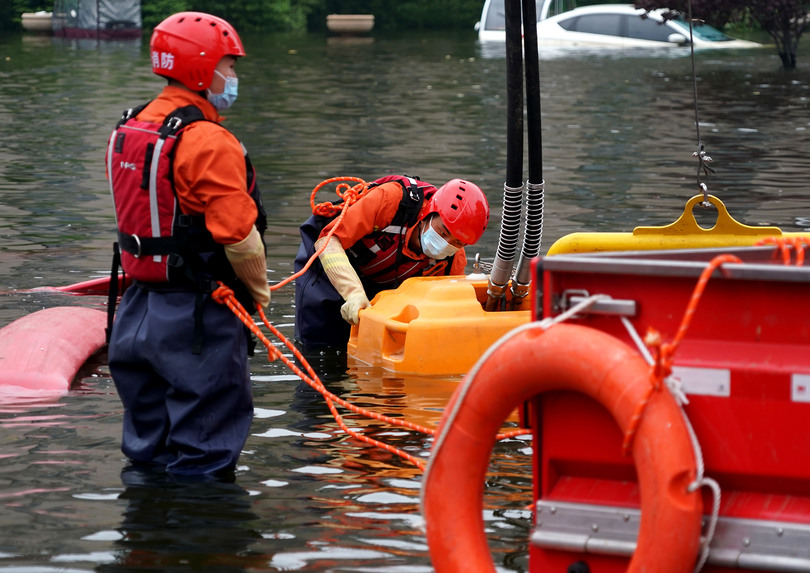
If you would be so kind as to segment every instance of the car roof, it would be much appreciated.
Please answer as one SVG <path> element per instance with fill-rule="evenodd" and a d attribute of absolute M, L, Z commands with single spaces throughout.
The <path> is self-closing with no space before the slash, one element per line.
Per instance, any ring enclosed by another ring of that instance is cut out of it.
<path fill-rule="evenodd" d="M 575 18 L 605 15 L 637 16 L 667 26 L 673 34 L 681 34 L 687 41 L 691 33 L 689 24 L 681 19 L 665 19 L 663 15 L 669 11 L 665 9 L 652 10 L 648 12 L 643 9 L 638 9 L 630 4 L 600 4 L 581 7 L 558 14 L 538 23 L 538 31 L 548 26 L 569 21 Z M 733 38 L 707 24 L 692 25 L 691 32 L 695 47 L 703 47 L 721 44 L 726 44 L 741 47 L 758 44 Z"/>
<path fill-rule="evenodd" d="M 538 22 L 537 26 L 540 43 L 562 45 L 568 41 L 584 45 L 588 43 L 595 45 L 631 47 L 658 47 L 684 45 L 689 45 L 690 30 L 696 48 L 739 48 L 761 46 L 758 43 L 735 39 L 708 25 L 695 25 L 691 27 L 681 19 L 665 19 L 664 14 L 669 10 L 661 9 L 648 12 L 643 9 L 637 9 L 631 4 L 596 4 L 567 10 Z M 592 20 L 585 25 L 586 30 L 575 30 L 581 17 L 596 18 L 601 15 L 607 18 L 619 16 L 629 17 L 634 16 L 665 26 L 661 32 L 650 32 L 648 24 L 645 32 L 645 24 L 622 24 L 617 26 L 616 33 L 602 31 L 602 21 Z M 483 41 L 505 41 L 504 31 L 480 26 L 490 19 L 490 14 L 482 13 L 482 21 L 479 25 L 479 38 Z M 486 4 L 488 12 L 503 5 L 501 1 L 491 1 Z M 682 41 L 675 40 L 674 33 L 682 36 Z M 631 27 L 635 32 L 628 32 Z"/>

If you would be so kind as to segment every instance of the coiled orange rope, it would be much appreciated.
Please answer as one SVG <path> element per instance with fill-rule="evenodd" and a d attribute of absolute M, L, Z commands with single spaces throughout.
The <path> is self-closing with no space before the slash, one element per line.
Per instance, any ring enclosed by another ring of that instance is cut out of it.
<path fill-rule="evenodd" d="M 342 223 L 343 218 L 350 207 L 371 185 L 360 178 L 346 176 L 344 177 L 334 177 L 323 181 L 316 186 L 311 193 L 310 202 L 313 214 L 328 217 L 338 214 L 336 221 L 326 236 L 330 239 Z M 305 273 L 310 267 L 313 262 L 323 251 L 326 247 L 326 241 L 322 246 L 311 256 L 302 269 L 274 285 L 270 286 L 270 290 L 277 290 L 286 285 Z M 331 202 L 315 203 L 315 197 L 319 190 L 332 183 L 338 183 L 335 192 L 343 202 L 336 204 Z M 357 183 L 353 186 L 349 185 L 346 181 Z"/>
<path fill-rule="evenodd" d="M 758 241 L 755 245 L 760 246 L 770 244 L 775 245 L 778 251 L 782 256 L 782 260 L 785 265 L 789 265 L 791 257 L 791 246 L 796 250 L 796 260 L 795 265 L 800 266 L 804 263 L 805 257 L 805 247 L 810 246 L 810 237 L 803 236 L 793 237 L 783 237 L 767 237 Z"/>
<path fill-rule="evenodd" d="M 435 435 L 435 430 L 396 418 L 392 418 L 354 405 L 327 390 L 312 368 L 294 344 L 269 322 L 262 308 L 257 306 L 260 319 L 266 328 L 271 332 L 290 350 L 307 372 L 302 371 L 295 363 L 282 354 L 264 334 L 247 311 L 236 299 L 231 289 L 221 284 L 212 294 L 213 300 L 228 307 L 250 330 L 262 343 L 268 351 L 268 358 L 271 362 L 279 359 L 313 389 L 322 394 L 333 416 L 341 429 L 354 438 L 365 443 L 378 447 L 405 459 L 424 471 L 426 466 L 425 461 L 388 444 L 366 436 L 349 428 L 338 411 L 336 404 L 352 412 L 389 424 L 402 427 L 428 435 Z M 529 433 L 526 429 L 517 429 L 499 434 L 497 439 L 505 439 Z"/>

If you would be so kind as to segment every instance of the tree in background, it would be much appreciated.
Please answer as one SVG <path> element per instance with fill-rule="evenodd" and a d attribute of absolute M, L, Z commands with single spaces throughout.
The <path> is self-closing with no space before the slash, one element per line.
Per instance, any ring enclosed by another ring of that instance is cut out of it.
<path fill-rule="evenodd" d="M 776 43 L 779 54 L 785 69 L 791 69 L 796 67 L 796 56 L 799 40 L 810 19 L 808 19 L 808 11 L 810 11 L 810 3 L 802 0 L 746 0 L 751 17 L 758 22 L 762 29 L 769 33 Z"/>
<path fill-rule="evenodd" d="M 401 0 L 394 2 L 390 0 L 325 0 L 326 13 L 369 13 L 375 15 L 375 27 L 385 30 L 430 29 L 450 29 L 454 28 L 472 30 L 474 25 L 478 21 L 483 5 L 483 0 L 472 1 L 468 0 L 444 0 L 440 3 L 433 0 Z"/>
<path fill-rule="evenodd" d="M 480 15 L 483 0 L 446 0 L 439 2 L 431 0 L 347 0 L 143 0 L 142 15 L 144 29 L 149 30 L 169 15 L 177 11 L 190 10 L 206 12 L 222 17 L 231 23 L 241 32 L 284 32 L 325 31 L 326 15 L 333 13 L 362 13 L 375 15 L 375 30 L 446 29 L 458 28 L 471 30 Z"/>
<path fill-rule="evenodd" d="M 774 39 L 779 54 L 785 69 L 792 69 L 796 67 L 796 56 L 799 40 L 809 21 L 810 2 L 803 0 L 691 0 L 692 17 L 696 19 L 701 19 L 721 29 L 727 23 L 753 20 Z M 662 8 L 687 14 L 690 0 L 635 0 L 635 7 L 647 10 Z"/>
<path fill-rule="evenodd" d="M 142 26 L 143 30 L 151 31 L 154 27 L 170 15 L 178 12 L 190 10 L 190 2 L 187 0 L 143 0 L 141 7 Z"/>
<path fill-rule="evenodd" d="M 325 0 L 147 0 L 142 0 L 142 18 L 144 30 L 150 30 L 168 16 L 177 12 L 190 10 L 209 13 L 224 18 L 241 32 L 307 31 L 307 17 L 316 7 L 323 4 Z"/>
<path fill-rule="evenodd" d="M 374 14 L 376 31 L 422 29 L 458 29 L 471 31 L 480 14 L 483 0 L 365 0 L 142 0 L 142 25 L 146 36 L 160 22 L 173 13 L 188 10 L 206 12 L 222 17 L 231 23 L 241 32 L 291 32 L 324 31 L 328 13 L 355 13 Z M 41 10 L 53 10 L 53 0 L 0 0 L 0 30 L 20 30 L 21 13 Z"/>

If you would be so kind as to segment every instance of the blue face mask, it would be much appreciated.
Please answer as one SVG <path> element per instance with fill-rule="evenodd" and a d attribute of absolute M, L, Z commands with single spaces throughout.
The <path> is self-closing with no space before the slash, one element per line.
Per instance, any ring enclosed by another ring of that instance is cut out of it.
<path fill-rule="evenodd" d="M 208 90 L 207 97 L 208 101 L 214 106 L 216 110 L 221 111 L 228 109 L 234 103 L 237 98 L 238 92 L 238 78 L 233 76 L 228 76 L 228 78 L 215 69 L 214 73 L 218 75 L 224 79 L 225 85 L 222 93 L 215 94 Z"/>
<path fill-rule="evenodd" d="M 430 258 L 438 260 L 452 256 L 460 249 L 449 244 L 432 226 L 428 220 L 426 227 L 421 234 L 421 244 L 423 253 Z"/>

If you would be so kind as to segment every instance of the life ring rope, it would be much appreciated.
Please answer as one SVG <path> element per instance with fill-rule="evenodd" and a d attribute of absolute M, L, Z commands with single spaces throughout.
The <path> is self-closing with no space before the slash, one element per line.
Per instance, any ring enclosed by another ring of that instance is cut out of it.
<path fill-rule="evenodd" d="M 702 272 L 696 284 L 673 341 L 665 344 L 658 333 L 651 331 L 643 341 L 627 318 L 622 320 L 641 355 L 650 366 L 649 383 L 637 403 L 623 431 L 622 451 L 630 455 L 638 431 L 653 396 L 665 387 L 675 403 L 682 419 L 694 458 L 695 476 L 684 489 L 684 494 L 692 494 L 702 487 L 708 487 L 712 493 L 712 510 L 705 537 L 701 538 L 698 531 L 698 547 L 694 569 L 695 573 L 700 571 L 708 560 L 709 547 L 717 525 L 721 494 L 719 484 L 714 480 L 704 475 L 705 469 L 701 448 L 693 427 L 683 407 L 688 401 L 676 381 L 671 375 L 674 356 L 690 325 L 707 284 L 716 269 L 727 263 L 743 263 L 737 256 L 726 254 L 714 258 Z M 583 310 L 598 300 L 599 294 L 586 299 L 557 317 L 524 325 L 508 333 L 486 351 L 470 372 L 454 397 L 452 405 L 441 425 L 424 479 L 424 484 L 430 483 L 434 460 L 442 453 L 453 426 L 472 386 L 483 365 L 495 355 L 501 346 L 529 331 L 537 329 L 544 332 L 554 325 Z M 810 244 L 808 240 L 784 242 L 769 239 L 762 243 L 772 242 L 782 249 L 783 260 L 788 263 L 790 245 L 796 248 L 798 261 L 802 261 L 804 246 Z M 427 487 L 422 488 L 422 504 L 426 512 L 429 501 Z"/>
<path fill-rule="evenodd" d="M 310 204 L 313 214 L 328 217 L 332 217 L 347 209 L 372 185 L 361 178 L 349 176 L 340 176 L 326 179 L 317 184 L 312 191 L 310 198 Z M 336 205 L 330 201 L 315 204 L 315 198 L 318 192 L 324 187 L 333 183 L 337 183 L 335 192 L 343 202 Z M 352 182 L 356 185 L 350 185 L 346 182 Z"/>
<path fill-rule="evenodd" d="M 708 487 L 712 494 L 712 509 L 695 571 L 700 571 L 708 559 L 710 544 L 716 530 L 721 500 L 721 490 L 717 481 L 704 475 L 704 462 L 700 445 L 691 423 L 682 406 L 689 403 L 683 393 L 676 389 L 671 375 L 674 355 L 686 333 L 709 280 L 716 269 L 727 263 L 742 264 L 742 260 L 735 255 L 723 254 L 713 258 L 702 272 L 695 286 L 674 339 L 669 343 L 663 343 L 659 333 L 652 331 L 648 332 L 642 345 L 637 334 L 631 332 L 631 336 L 647 361 L 653 366 L 653 375 L 656 380 L 655 384 L 665 382 L 679 403 L 695 451 L 697 475 L 689 487 L 690 492 L 702 487 Z M 791 265 L 791 248 L 796 252 L 796 266 L 802 265 L 805 259 L 805 248 L 810 246 L 810 237 L 800 236 L 798 237 L 767 237 L 758 241 L 754 246 L 774 245 L 781 256 L 784 265 Z M 646 401 L 641 403 L 632 430 L 625 435 L 624 447 L 628 448 L 646 406 Z M 635 331 L 629 321 L 623 319 L 626 329 Z M 647 347 L 653 350 L 652 354 L 646 351 Z"/>
<path fill-rule="evenodd" d="M 486 572 L 495 571 L 482 519 L 484 485 L 495 433 L 503 418 L 518 404 L 546 391 L 567 390 L 582 393 L 596 400 L 609 410 L 624 433 L 639 401 L 645 397 L 650 383 L 650 367 L 630 346 L 601 331 L 581 325 L 531 323 L 518 328 L 499 340 L 495 349 L 473 367 L 474 382 L 460 385 L 443 418 L 423 482 L 421 499 L 430 555 L 437 573 L 471 570 Z M 702 509 L 702 497 L 688 488 L 695 478 L 695 455 L 680 408 L 666 388 L 651 397 L 632 448 L 640 486 L 642 517 L 637 546 L 629 571 L 637 573 L 666 554 L 678 557 L 661 571 L 682 573 L 691 572 L 700 552 Z M 518 353 L 522 360 L 507 360 Z"/>
<path fill-rule="evenodd" d="M 713 258 L 702 272 L 695 286 L 674 339 L 669 343 L 662 343 L 660 335 L 648 332 L 647 345 L 653 349 L 653 375 L 657 381 L 667 381 L 671 379 L 674 356 L 690 325 L 706 286 L 714 271 L 726 263 L 743 263 L 739 257 L 729 254 L 723 254 Z M 717 481 L 704 475 L 704 462 L 700 445 L 691 423 L 683 408 L 684 401 L 679 400 L 679 404 L 690 435 L 695 453 L 697 476 L 689 487 L 691 492 L 703 487 L 708 487 L 712 493 L 712 506 L 711 515 L 701 547 L 700 555 L 694 571 L 699 572 L 708 560 L 710 544 L 713 538 L 719 516 L 719 508 L 721 501 L 721 490 Z M 784 264 L 789 264 L 789 243 L 797 246 L 798 258 L 803 258 L 804 250 L 798 248 L 800 244 L 807 244 L 806 241 L 773 241 L 782 250 Z M 770 242 L 769 238 L 759 242 L 764 244 Z M 639 405 L 642 410 L 639 415 L 643 414 L 644 405 Z"/>
<path fill-rule="evenodd" d="M 708 560 L 710 544 L 714 535 L 719 516 L 719 508 L 721 501 L 721 490 L 717 481 L 704 475 L 705 469 L 701 446 L 693 427 L 683 407 L 688 401 L 677 380 L 672 377 L 672 368 L 675 353 L 687 331 L 710 278 L 715 270 L 726 263 L 743 263 L 739 257 L 727 253 L 713 258 L 703 270 L 695 286 L 674 339 L 669 343 L 663 343 L 658 331 L 650 330 L 643 341 L 630 321 L 623 317 L 622 322 L 643 357 L 652 367 L 651 384 L 644 400 L 639 403 L 624 437 L 622 448 L 624 455 L 629 454 L 635 434 L 650 398 L 662 385 L 666 385 L 680 407 L 682 415 L 688 431 L 696 459 L 696 478 L 689 484 L 688 491 L 695 491 L 703 486 L 709 488 L 712 494 L 712 505 L 710 518 L 701 545 L 700 553 L 694 571 L 699 572 Z M 783 261 L 787 264 L 789 260 L 788 246 L 785 242 L 773 241 L 769 238 L 759 242 L 763 244 L 773 242 L 782 249 Z"/>
<path fill-rule="evenodd" d="M 692 444 L 696 460 L 696 479 L 688 486 L 687 491 L 694 491 L 701 487 L 706 487 L 710 489 L 712 494 L 712 506 L 709 520 L 706 527 L 706 534 L 702 539 L 700 555 L 696 564 L 694 573 L 701 571 L 708 559 L 710 544 L 713 538 L 719 518 L 719 509 L 721 501 L 721 490 L 717 481 L 704 475 L 705 467 L 701 446 L 690 420 L 683 407 L 690 402 L 680 386 L 680 381 L 670 375 L 665 380 L 666 385 L 680 407 Z M 621 317 L 621 321 L 643 358 L 652 368 L 655 364 L 655 359 L 630 321 L 625 317 Z"/>

